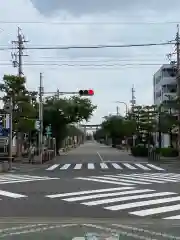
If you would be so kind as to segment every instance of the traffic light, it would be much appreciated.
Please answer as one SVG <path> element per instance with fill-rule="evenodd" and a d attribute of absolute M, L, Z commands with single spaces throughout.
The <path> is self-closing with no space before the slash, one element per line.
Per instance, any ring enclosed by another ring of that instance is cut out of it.
<path fill-rule="evenodd" d="M 79 93 L 80 96 L 93 96 L 94 95 L 94 91 L 91 89 L 87 90 L 80 90 Z"/>

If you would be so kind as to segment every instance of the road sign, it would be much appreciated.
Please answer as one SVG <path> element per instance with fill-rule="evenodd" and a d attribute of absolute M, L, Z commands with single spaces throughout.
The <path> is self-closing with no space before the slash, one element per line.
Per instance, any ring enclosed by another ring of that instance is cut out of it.
<path fill-rule="evenodd" d="M 9 133 L 9 129 L 5 128 L 1 125 L 0 126 L 0 136 L 6 136 L 7 137 Z"/>
<path fill-rule="evenodd" d="M 47 126 L 45 130 L 46 130 L 46 135 L 48 136 L 52 134 L 51 127 L 51 125 L 50 125 L 48 126 Z"/>
<path fill-rule="evenodd" d="M 4 134 L 2 125 L 0 125 L 0 136 L 4 136 L 2 135 Z"/>

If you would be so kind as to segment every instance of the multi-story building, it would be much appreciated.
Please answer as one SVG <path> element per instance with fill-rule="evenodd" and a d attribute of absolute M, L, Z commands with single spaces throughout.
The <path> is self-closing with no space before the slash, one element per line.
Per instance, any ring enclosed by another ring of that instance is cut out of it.
<path fill-rule="evenodd" d="M 155 105 L 159 105 L 165 101 L 169 100 L 175 97 L 176 95 L 176 87 L 177 89 L 176 80 L 176 75 L 174 66 L 171 64 L 164 64 L 166 65 L 162 65 L 160 69 L 154 74 L 153 81 L 154 99 L 154 103 Z"/>
<path fill-rule="evenodd" d="M 166 102 L 167 101 L 173 100 L 176 96 L 177 87 L 176 80 L 176 75 L 175 68 L 173 64 L 165 64 L 160 67 L 160 69 L 154 74 L 153 79 L 153 84 L 154 100 L 154 104 L 158 106 L 161 104 Z M 162 148 L 163 146 L 165 147 L 169 146 L 170 142 L 170 139 L 168 134 L 162 134 Z M 175 114 L 175 111 L 171 110 L 171 112 Z M 156 142 L 158 141 L 156 138 Z"/>

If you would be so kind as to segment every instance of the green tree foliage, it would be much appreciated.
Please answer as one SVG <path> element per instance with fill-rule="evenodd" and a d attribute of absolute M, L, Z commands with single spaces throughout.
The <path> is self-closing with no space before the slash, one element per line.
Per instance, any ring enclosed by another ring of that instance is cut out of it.
<path fill-rule="evenodd" d="M 134 135 L 136 135 L 140 142 L 143 141 L 147 142 L 151 139 L 152 141 L 152 133 L 160 131 L 164 133 L 169 133 L 174 123 L 174 118 L 167 112 L 163 111 L 163 109 L 154 105 L 149 106 L 135 106 L 133 110 L 124 118 L 118 116 L 114 116 L 104 117 L 105 119 L 101 125 L 101 128 L 97 130 L 94 136 L 97 139 L 104 139 L 111 138 L 113 143 L 115 139 L 119 139 L 120 143 L 123 138 L 130 138 Z"/>
<path fill-rule="evenodd" d="M 48 98 L 46 98 L 44 105 L 44 128 L 50 124 L 51 124 L 52 128 L 52 134 L 56 139 L 57 151 L 61 145 L 62 140 L 65 138 L 68 133 L 68 125 L 73 123 L 77 123 L 83 120 L 89 121 L 87 120 L 92 116 L 93 112 L 96 108 L 97 107 L 93 105 L 89 99 L 85 98 L 75 97 L 59 99 L 55 96 Z"/>
<path fill-rule="evenodd" d="M 13 130 L 15 133 L 20 132 L 27 133 L 35 128 L 34 127 L 35 118 L 37 114 L 35 106 L 36 104 L 36 99 L 37 93 L 35 92 L 29 92 L 25 86 L 26 80 L 24 77 L 20 77 L 12 75 L 4 75 L 3 80 L 3 82 L 0 86 L 0 90 L 5 93 L 4 94 L 3 99 L 5 108 L 9 103 L 10 96 L 11 98 L 12 96 L 13 110 Z"/>
<path fill-rule="evenodd" d="M 116 116 L 112 116 L 108 117 L 105 117 L 105 119 L 101 125 L 101 128 L 97 130 L 94 136 L 96 140 L 101 139 L 111 138 L 113 142 L 117 140 L 115 139 L 120 139 L 117 141 L 120 141 L 125 138 L 133 135 L 136 129 L 136 126 L 135 121 L 123 118 L 124 117 Z"/>
<path fill-rule="evenodd" d="M 2 84 L 0 84 L 0 90 L 5 93 L 4 94 L 3 99 L 2 97 L 4 104 L 4 109 L 6 110 L 9 105 L 10 99 L 11 97 L 12 99 L 12 110 L 13 120 L 12 118 L 13 124 L 13 135 L 17 135 L 18 133 L 18 153 L 17 151 L 18 157 L 21 153 L 21 149 L 24 133 L 28 133 L 34 129 L 35 119 L 37 114 L 36 109 L 36 99 L 37 93 L 35 92 L 29 92 L 26 87 L 25 84 L 26 84 L 26 80 L 24 77 L 20 77 L 12 75 L 4 75 Z"/>

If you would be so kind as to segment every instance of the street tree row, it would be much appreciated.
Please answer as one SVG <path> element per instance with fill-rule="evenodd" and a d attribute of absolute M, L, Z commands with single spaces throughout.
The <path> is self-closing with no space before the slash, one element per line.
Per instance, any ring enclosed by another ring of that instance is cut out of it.
<path fill-rule="evenodd" d="M 154 105 L 150 106 L 136 106 L 130 111 L 126 117 L 119 116 L 115 116 L 105 117 L 100 129 L 98 129 L 94 136 L 98 140 L 103 139 L 107 141 L 107 139 L 112 139 L 112 145 L 116 145 L 121 143 L 123 139 L 132 139 L 133 134 L 137 137 L 136 143 L 144 143 L 153 142 L 153 136 L 152 138 L 153 133 L 159 133 L 159 137 L 163 133 L 167 133 L 172 135 L 172 128 L 178 124 L 178 123 L 175 117 L 167 111 L 167 105 L 158 107 Z M 172 136 L 171 139 L 172 141 Z M 131 143 L 132 145 L 132 140 Z"/>
<path fill-rule="evenodd" d="M 71 132 L 79 133 L 79 130 L 72 126 L 72 124 L 78 123 L 84 120 L 88 121 L 96 107 L 97 106 L 93 105 L 90 99 L 77 96 L 73 96 L 69 98 L 59 98 L 55 95 L 50 97 L 45 97 L 43 100 L 43 121 L 44 133 L 47 126 L 51 125 L 52 137 L 55 137 L 56 141 L 57 151 L 60 146 L 63 139 L 69 134 L 71 128 Z M 4 75 L 3 79 L 3 83 L 0 85 L 0 89 L 4 94 L 2 98 L 5 107 L 8 107 L 10 96 L 12 100 L 13 124 L 13 135 L 22 143 L 24 136 L 24 132 L 30 136 L 34 136 L 38 134 L 35 128 L 35 123 L 38 118 L 39 114 L 38 93 L 35 91 L 29 91 L 26 86 L 26 78 L 12 75 Z M 1 112 L 4 110 L 2 108 Z M 21 149 L 18 151 L 21 152 Z"/>

